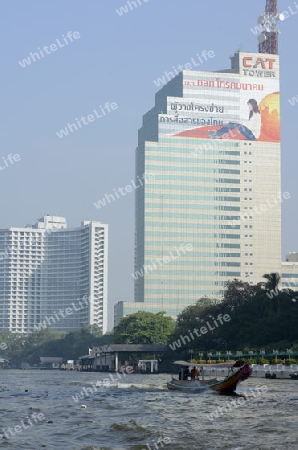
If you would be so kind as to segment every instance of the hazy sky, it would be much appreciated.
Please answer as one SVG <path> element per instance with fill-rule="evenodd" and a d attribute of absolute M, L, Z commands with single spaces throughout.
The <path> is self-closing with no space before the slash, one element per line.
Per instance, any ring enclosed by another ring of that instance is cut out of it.
<path fill-rule="evenodd" d="M 120 187 L 125 187 L 134 177 L 134 155 L 143 114 L 154 105 L 154 95 L 158 89 L 153 81 L 180 64 L 184 65 L 204 50 L 214 50 L 215 56 L 196 69 L 212 71 L 230 67 L 230 56 L 238 49 L 257 52 L 257 38 L 251 30 L 257 23 L 257 18 L 264 11 L 266 0 L 217 0 L 213 1 L 183 0 L 134 0 L 139 7 L 131 10 L 125 0 L 50 0 L 1 0 L 1 100 L 2 106 L 0 164 L 4 169 L 0 171 L 1 200 L 0 227 L 21 226 L 34 222 L 45 213 L 66 216 L 69 226 L 76 227 L 86 218 L 109 224 L 109 290 L 110 318 L 113 304 L 120 300 L 133 301 L 134 213 L 134 193 L 129 193 L 104 207 L 97 209 L 93 203 Z M 290 251 L 298 251 L 298 195 L 297 154 L 298 102 L 292 107 L 288 100 L 298 95 L 297 74 L 298 11 L 293 0 L 279 1 L 279 12 L 287 11 L 289 16 L 280 26 L 281 86 L 282 168 L 282 191 L 288 191 L 292 197 L 283 203 L 283 256 Z M 56 133 L 77 119 L 93 114 L 94 108 L 101 117 L 60 139 Z M 23 67 L 18 63 L 38 51 L 38 46 L 45 56 Z M 102 114 L 99 108 L 107 103 L 117 103 L 118 108 Z M 20 160 L 9 162 L 6 158 L 10 154 L 20 154 Z M 115 10 L 126 5 L 129 11 L 121 16 Z M 79 33 L 70 39 L 66 37 L 69 31 Z"/>

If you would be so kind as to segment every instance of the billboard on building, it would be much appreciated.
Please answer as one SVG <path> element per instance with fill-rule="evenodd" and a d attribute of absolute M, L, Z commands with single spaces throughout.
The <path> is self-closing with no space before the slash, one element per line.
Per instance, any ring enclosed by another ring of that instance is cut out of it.
<path fill-rule="evenodd" d="M 175 135 L 196 138 L 241 139 L 269 142 L 280 142 L 280 104 L 279 81 L 279 63 L 277 55 L 272 55 L 248 53 L 239 53 L 239 73 L 223 72 L 205 72 L 183 71 L 183 98 L 168 97 L 167 114 L 159 114 L 159 134 L 164 135 Z"/>

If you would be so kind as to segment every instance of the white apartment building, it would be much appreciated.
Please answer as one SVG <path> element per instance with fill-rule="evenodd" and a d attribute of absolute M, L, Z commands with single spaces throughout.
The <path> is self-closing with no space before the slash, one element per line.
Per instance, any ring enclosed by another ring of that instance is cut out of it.
<path fill-rule="evenodd" d="M 108 266 L 108 225 L 93 221 L 83 221 L 79 228 L 67 228 L 66 218 L 47 215 L 37 221 L 35 225 L 22 228 L 0 229 L 0 329 L 8 329 L 13 332 L 28 333 L 42 328 L 49 327 L 56 331 L 68 331 L 76 329 L 84 325 L 98 324 L 104 334 L 107 330 L 107 288 Z"/>

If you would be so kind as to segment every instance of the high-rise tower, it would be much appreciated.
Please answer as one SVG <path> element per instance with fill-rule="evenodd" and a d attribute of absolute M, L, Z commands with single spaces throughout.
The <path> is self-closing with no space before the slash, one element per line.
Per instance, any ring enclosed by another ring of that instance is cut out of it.
<path fill-rule="evenodd" d="M 236 52 L 231 59 L 231 68 L 217 72 L 183 70 L 163 87 L 155 96 L 155 105 L 143 118 L 136 155 L 136 177 L 142 177 L 144 173 L 155 175 L 136 192 L 136 223 L 135 280 L 135 302 L 118 304 L 115 309 L 117 318 L 142 309 L 154 312 L 162 310 L 175 317 L 185 306 L 193 303 L 202 296 L 221 298 L 225 283 L 235 278 L 255 284 L 261 281 L 264 273 L 281 272 L 281 216 L 280 141 L 279 64 L 276 42 L 269 30 L 260 53 Z M 267 48 L 275 48 L 272 54 L 264 53 Z M 180 251 L 188 245 L 188 251 Z"/>

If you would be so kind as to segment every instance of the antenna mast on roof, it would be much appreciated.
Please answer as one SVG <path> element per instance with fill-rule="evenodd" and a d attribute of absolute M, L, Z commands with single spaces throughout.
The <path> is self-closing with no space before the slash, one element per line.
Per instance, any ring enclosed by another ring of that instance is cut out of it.
<path fill-rule="evenodd" d="M 284 15 L 277 12 L 277 0 L 266 0 L 266 6 L 264 14 L 258 18 L 258 23 L 263 26 L 262 34 L 258 37 L 259 45 L 259 53 L 278 54 L 278 34 L 280 34 L 280 30 L 278 29 L 277 22 L 284 20 Z"/>

